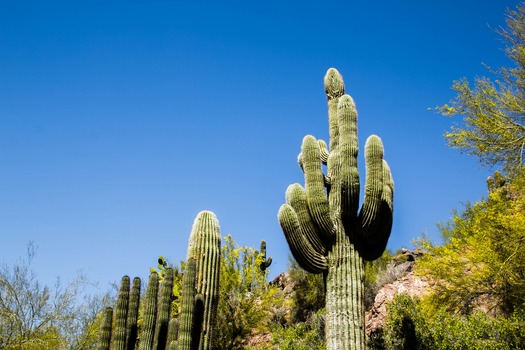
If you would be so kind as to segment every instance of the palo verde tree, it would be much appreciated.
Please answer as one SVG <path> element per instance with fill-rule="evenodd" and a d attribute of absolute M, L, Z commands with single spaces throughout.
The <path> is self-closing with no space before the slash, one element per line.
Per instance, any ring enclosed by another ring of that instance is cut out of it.
<path fill-rule="evenodd" d="M 503 67 L 493 72 L 496 79 L 492 80 L 486 77 L 475 78 L 473 87 L 465 77 L 453 83 L 452 89 L 456 92 L 456 97 L 449 103 L 438 108 L 441 113 L 446 116 L 463 116 L 465 125 L 453 127 L 445 136 L 450 145 L 469 155 L 477 156 L 482 163 L 490 166 L 497 165 L 502 166 L 509 175 L 523 164 L 525 152 L 525 3 L 521 3 L 515 10 L 509 10 L 506 22 L 506 28 L 501 28 L 498 32 L 504 39 L 507 45 L 504 52 L 513 63 L 513 67 Z"/>
<path fill-rule="evenodd" d="M 278 217 L 294 258 L 308 272 L 324 274 L 326 284 L 326 339 L 327 349 L 362 349 L 366 348 L 364 325 L 364 260 L 376 260 L 382 255 L 391 231 L 393 210 L 393 181 L 389 167 L 383 159 L 383 146 L 379 137 L 373 135 L 368 138 L 365 147 L 366 175 L 364 203 L 359 211 L 360 182 L 357 164 L 358 145 L 357 130 L 357 112 L 352 98 L 344 93 L 344 85 L 342 77 L 336 69 L 330 68 L 323 80 L 327 97 L 330 137 L 329 151 L 325 142 L 308 135 L 303 140 L 299 161 L 305 177 L 305 188 L 298 184 L 290 185 L 286 192 L 286 204 L 281 206 Z M 323 173 L 322 164 L 327 164 L 327 175 Z"/>
<path fill-rule="evenodd" d="M 36 248 L 32 242 L 27 245 L 27 257 L 10 266 L 4 264 L 0 265 L 0 349 L 10 350 L 19 349 L 91 349 L 97 340 L 89 331 L 96 317 L 98 310 L 105 304 L 107 297 L 85 295 L 85 286 L 89 283 L 84 275 L 79 274 L 73 281 L 64 285 L 58 278 L 54 285 L 50 287 L 41 283 L 34 272 L 32 262 L 36 255 Z"/>
<path fill-rule="evenodd" d="M 245 246 L 240 246 L 236 243 L 231 235 L 227 235 L 221 248 L 221 269 L 219 293 L 220 297 L 217 315 L 217 334 L 212 349 L 223 350 L 245 349 L 247 339 L 255 332 L 266 333 L 272 319 L 272 309 L 277 307 L 281 299 L 276 286 L 268 285 L 267 280 L 268 272 L 267 267 L 271 258 L 266 258 L 266 249 L 259 252 L 253 248 Z"/>
<path fill-rule="evenodd" d="M 468 315 L 482 304 L 492 314 L 502 314 L 507 317 L 516 312 L 525 310 L 525 254 L 525 213 L 523 209 L 525 205 L 525 172 L 520 171 L 512 181 L 498 187 L 491 187 L 488 198 L 467 206 L 464 210 L 455 212 L 451 221 L 439 227 L 445 244 L 435 247 L 428 247 L 432 254 L 425 257 L 419 261 L 417 271 L 435 281 L 430 300 L 435 304 L 436 308 L 446 307 L 446 311 Z"/>

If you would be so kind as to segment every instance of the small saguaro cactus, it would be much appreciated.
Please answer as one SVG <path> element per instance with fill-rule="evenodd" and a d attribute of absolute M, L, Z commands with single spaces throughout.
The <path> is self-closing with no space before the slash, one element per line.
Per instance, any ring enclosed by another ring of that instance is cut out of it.
<path fill-rule="evenodd" d="M 304 173 L 305 188 L 298 184 L 290 185 L 286 192 L 286 204 L 281 206 L 278 217 L 292 254 L 302 268 L 311 273 L 323 273 L 326 283 L 326 339 L 327 349 L 365 349 L 364 311 L 364 261 L 378 259 L 386 247 L 392 226 L 393 206 L 393 182 L 389 166 L 383 159 L 383 146 L 380 138 L 374 135 L 370 136 L 365 145 L 366 177 L 364 201 L 359 211 L 360 182 L 357 166 L 358 145 L 357 130 L 357 112 L 352 98 L 344 93 L 344 85 L 342 77 L 337 70 L 330 68 L 324 79 L 325 91 L 327 96 L 330 139 L 329 149 L 325 142 L 309 135 L 304 137 L 298 161 Z M 327 166 L 327 175 L 323 173 L 323 164 Z"/>
<path fill-rule="evenodd" d="M 262 271 L 266 271 L 267 268 L 271 265 L 272 261 L 272 257 L 267 257 L 266 252 L 267 254 L 266 247 L 266 242 L 263 240 L 262 239 L 260 246 L 260 253 L 262 260 L 259 266 L 261 270 Z"/>

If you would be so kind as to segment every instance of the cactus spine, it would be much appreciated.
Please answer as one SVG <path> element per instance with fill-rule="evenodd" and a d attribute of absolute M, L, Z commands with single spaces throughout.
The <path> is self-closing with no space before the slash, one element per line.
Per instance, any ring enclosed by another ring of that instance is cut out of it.
<path fill-rule="evenodd" d="M 365 145 L 366 177 L 364 202 L 359 212 L 360 181 L 357 166 L 358 143 L 357 134 L 357 112 L 352 98 L 344 93 L 344 85 L 342 77 L 337 70 L 330 68 L 324 80 L 328 106 L 330 141 L 329 151 L 325 142 L 309 135 L 304 138 L 298 160 L 305 176 L 305 188 L 298 184 L 290 185 L 286 192 L 286 202 L 279 210 L 278 218 L 293 255 L 302 268 L 311 273 L 323 273 L 326 283 L 326 335 L 327 349 L 365 349 L 364 316 L 364 261 L 378 259 L 385 249 L 391 231 L 393 210 L 393 180 L 387 163 L 383 159 L 383 147 L 380 138 L 374 135 L 370 136 Z M 322 164 L 327 165 L 327 176 L 323 173 Z"/>
<path fill-rule="evenodd" d="M 189 240 L 186 270 L 183 279 L 183 285 L 181 311 L 181 316 L 178 345 L 180 350 L 198 349 L 203 350 L 211 349 L 213 343 L 218 302 L 219 275 L 220 269 L 220 249 L 221 239 L 218 221 L 214 213 L 207 211 L 201 211 L 195 219 Z"/>

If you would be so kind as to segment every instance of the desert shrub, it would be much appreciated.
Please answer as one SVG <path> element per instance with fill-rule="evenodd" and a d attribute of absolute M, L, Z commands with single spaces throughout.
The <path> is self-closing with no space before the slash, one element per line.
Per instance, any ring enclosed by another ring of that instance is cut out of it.
<path fill-rule="evenodd" d="M 294 287 L 292 295 L 291 312 L 291 317 L 290 321 L 293 323 L 302 322 L 306 322 L 311 316 L 315 314 L 325 306 L 325 288 L 322 274 L 314 274 L 304 271 L 293 258 L 290 258 L 288 272 L 291 278 Z"/>
<path fill-rule="evenodd" d="M 311 318 L 313 322 L 306 323 L 302 322 L 295 324 L 282 327 L 277 326 L 272 331 L 272 342 L 265 347 L 258 347 L 258 349 L 270 349 L 293 350 L 322 350 L 326 349 L 324 334 L 324 311 L 321 311 Z"/>
<path fill-rule="evenodd" d="M 525 342 L 525 324 L 522 311 L 518 311 L 508 317 L 502 316 L 493 317 L 479 311 L 468 315 L 450 313 L 444 307 L 438 310 L 428 308 L 426 302 L 402 294 L 397 296 L 387 307 L 388 314 L 382 335 L 369 340 L 369 348 L 373 350 L 386 349 L 384 350 L 405 349 L 468 350 L 477 350 L 488 349 L 492 350 L 515 349 L 522 349 Z"/>

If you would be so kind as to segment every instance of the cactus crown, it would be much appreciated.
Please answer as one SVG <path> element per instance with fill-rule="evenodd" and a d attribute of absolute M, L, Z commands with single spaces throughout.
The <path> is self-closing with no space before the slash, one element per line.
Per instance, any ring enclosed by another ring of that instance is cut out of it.
<path fill-rule="evenodd" d="M 352 243 L 365 260 L 373 260 L 379 257 L 385 249 L 392 225 L 393 201 L 394 186 L 389 166 L 383 159 L 383 146 L 380 138 L 374 134 L 367 139 L 365 146 L 366 176 L 364 201 L 359 211 L 360 180 L 357 165 L 358 146 L 357 135 L 357 113 L 353 99 L 344 93 L 345 89 L 342 77 L 336 69 L 330 68 L 324 77 L 324 85 L 329 107 L 330 150 L 324 141 L 315 139 L 311 134 L 304 137 L 298 160 L 305 177 L 305 187 L 295 183 L 286 190 L 286 203 L 281 208 L 278 216 L 292 253 L 301 266 L 308 271 L 317 273 L 328 270 L 328 263 L 326 257 L 336 242 L 335 233 L 341 224 Z M 327 164 L 327 175 L 323 173 L 322 164 Z"/>

